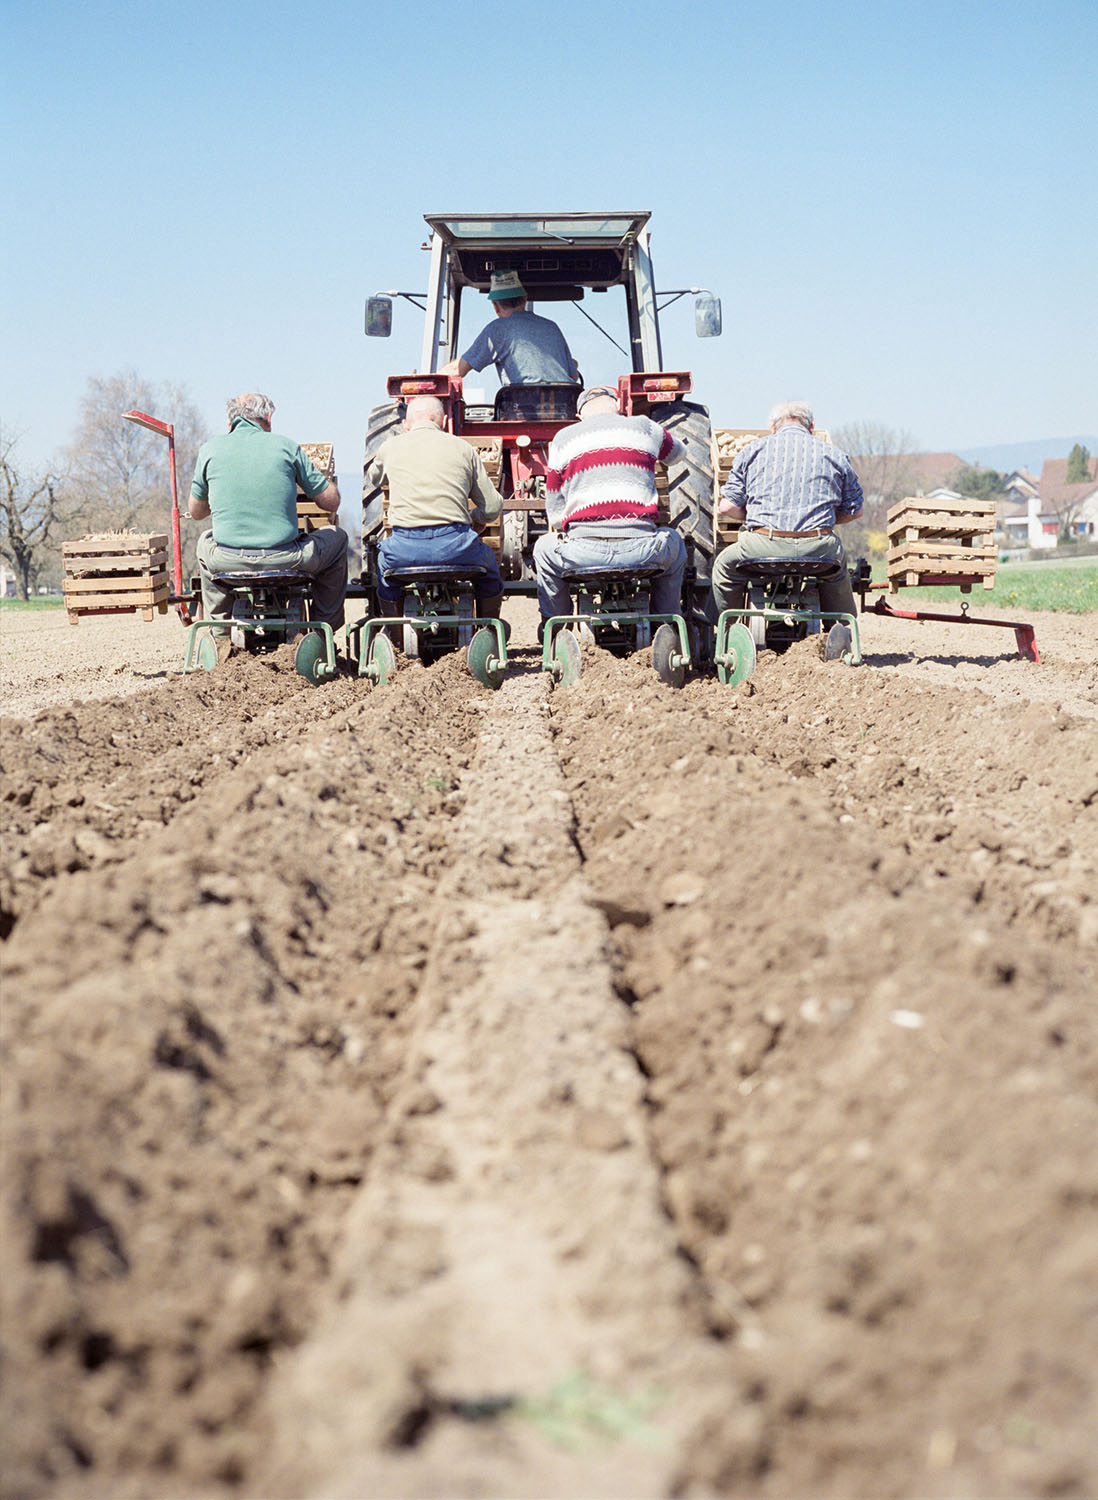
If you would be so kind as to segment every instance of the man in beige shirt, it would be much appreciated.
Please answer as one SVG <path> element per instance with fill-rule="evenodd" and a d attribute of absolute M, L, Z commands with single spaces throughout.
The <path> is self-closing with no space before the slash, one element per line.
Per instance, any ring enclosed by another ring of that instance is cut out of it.
<path fill-rule="evenodd" d="M 418 396 L 408 403 L 402 432 L 383 442 L 366 473 L 366 485 L 388 489 L 388 520 L 392 532 L 379 544 L 377 594 L 382 614 L 400 615 L 404 590 L 385 581 L 389 569 L 421 567 L 426 571 L 437 565 L 464 565 L 485 570 L 474 582 L 479 617 L 499 618 L 503 585 L 496 556 L 476 533 L 501 513 L 502 499 L 488 477 L 478 453 L 471 445 L 444 430 L 445 409 L 436 396 Z"/>

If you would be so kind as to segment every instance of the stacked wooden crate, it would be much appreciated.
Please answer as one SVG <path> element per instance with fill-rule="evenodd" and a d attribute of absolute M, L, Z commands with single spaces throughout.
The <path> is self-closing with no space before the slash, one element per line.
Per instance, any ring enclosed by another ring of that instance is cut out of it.
<path fill-rule="evenodd" d="M 335 515 L 319 506 L 313 499 L 305 496 L 299 486 L 297 498 L 298 526 L 299 533 L 308 533 L 320 527 L 336 524 Z M 335 480 L 334 445 L 329 443 L 304 443 L 300 446 L 313 464 L 330 482 Z"/>
<path fill-rule="evenodd" d="M 918 497 L 907 497 L 888 509 L 886 522 L 889 544 L 887 564 L 890 591 L 929 582 L 959 586 L 966 593 L 974 582 L 982 582 L 984 589 L 993 589 L 997 558 L 994 536 L 996 520 L 996 503 L 964 497 Z"/>
<path fill-rule="evenodd" d="M 502 440 L 497 437 L 473 436 L 462 434 L 465 441 L 475 448 L 483 463 L 489 479 L 498 490 L 502 459 Z M 488 523 L 482 535 L 482 540 L 494 551 L 499 553 L 502 542 L 502 515 Z"/>
<path fill-rule="evenodd" d="M 715 505 L 719 505 L 720 490 L 728 478 L 735 458 L 741 451 L 759 438 L 766 435 L 767 429 L 714 429 L 714 464 L 717 494 Z M 715 509 L 716 551 L 735 541 L 739 530 L 739 523 L 720 516 L 719 511 Z"/>
<path fill-rule="evenodd" d="M 168 535 L 121 531 L 89 535 L 64 543 L 62 548 L 64 567 L 63 593 L 70 623 L 77 624 L 83 615 L 133 612 L 140 610 L 144 621 L 151 621 L 155 612 L 167 613 L 170 588 L 167 567 Z"/>

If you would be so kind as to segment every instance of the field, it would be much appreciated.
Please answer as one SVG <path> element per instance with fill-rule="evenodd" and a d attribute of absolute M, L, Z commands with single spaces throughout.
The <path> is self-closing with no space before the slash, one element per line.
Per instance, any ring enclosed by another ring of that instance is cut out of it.
<path fill-rule="evenodd" d="M 67 621 L 62 611 L 4 611 L 0 624 L 3 790 L 2 1210 L 3 1490 L 8 1500 L 264 1497 L 1089 1497 L 1098 1492 L 1098 614 L 1034 614 L 1041 665 L 1018 659 L 1011 630 L 864 617 L 862 668 L 824 663 L 806 641 L 735 690 L 695 678 L 677 695 L 644 662 L 587 651 L 581 682 L 562 690 L 540 673 L 529 606 L 512 602 L 514 668 L 498 694 L 477 686 L 454 657 L 374 691 L 350 676 L 314 691 L 279 653 L 183 680 L 177 619 Z M 973 591 L 974 614 L 1028 615 Z"/>
<path fill-rule="evenodd" d="M 988 603 L 1005 610 L 1066 612 L 1080 614 L 1098 610 L 1098 562 L 1088 557 L 1060 565 L 1051 563 L 1003 565 L 996 570 L 994 589 L 986 591 L 980 586 L 974 587 L 967 599 L 975 611 Z M 937 600 L 955 606 L 958 596 L 956 588 L 929 587 L 904 591 L 905 596 Z"/>

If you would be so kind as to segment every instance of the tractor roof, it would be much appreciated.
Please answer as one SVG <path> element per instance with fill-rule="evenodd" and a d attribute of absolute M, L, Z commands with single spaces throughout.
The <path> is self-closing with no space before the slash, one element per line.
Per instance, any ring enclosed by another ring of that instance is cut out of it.
<path fill-rule="evenodd" d="M 629 252 L 648 221 L 649 212 L 530 214 L 426 214 L 424 219 L 446 247 L 450 280 L 454 286 L 488 290 L 492 271 L 515 270 L 533 298 L 581 297 L 583 287 L 602 289 L 623 281 L 628 267 Z"/>

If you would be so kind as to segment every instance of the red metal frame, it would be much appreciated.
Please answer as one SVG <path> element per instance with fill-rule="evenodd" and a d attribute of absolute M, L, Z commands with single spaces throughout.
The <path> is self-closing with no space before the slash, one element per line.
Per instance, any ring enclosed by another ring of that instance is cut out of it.
<path fill-rule="evenodd" d="M 1040 660 L 1033 626 L 1025 622 L 1001 620 L 973 616 L 968 613 L 967 602 L 962 602 L 960 615 L 920 610 L 904 610 L 893 607 L 883 595 L 879 595 L 872 605 L 866 605 L 863 591 L 862 600 L 863 612 L 870 612 L 889 617 L 961 624 L 971 624 L 1014 629 L 1018 653 L 1025 659 L 1038 664 Z M 955 576 L 942 577 L 925 577 L 920 580 L 922 584 L 956 585 L 958 581 Z M 887 581 L 868 585 L 872 590 L 889 588 Z M 974 578 L 969 582 L 982 582 L 982 578 Z"/>
<path fill-rule="evenodd" d="M 188 606 L 189 595 L 183 597 L 182 584 L 181 536 L 178 496 L 174 430 L 174 426 L 136 409 L 123 414 L 125 419 L 167 438 L 169 447 L 169 460 L 171 503 L 171 530 L 173 554 L 173 573 L 174 597 L 170 600 L 176 607 L 182 622 L 186 625 L 191 624 Z"/>
<path fill-rule="evenodd" d="M 692 377 L 688 371 L 648 371 L 630 373 L 619 378 L 618 384 L 620 409 L 623 415 L 647 415 L 651 405 L 675 401 L 690 393 L 692 389 Z"/>

